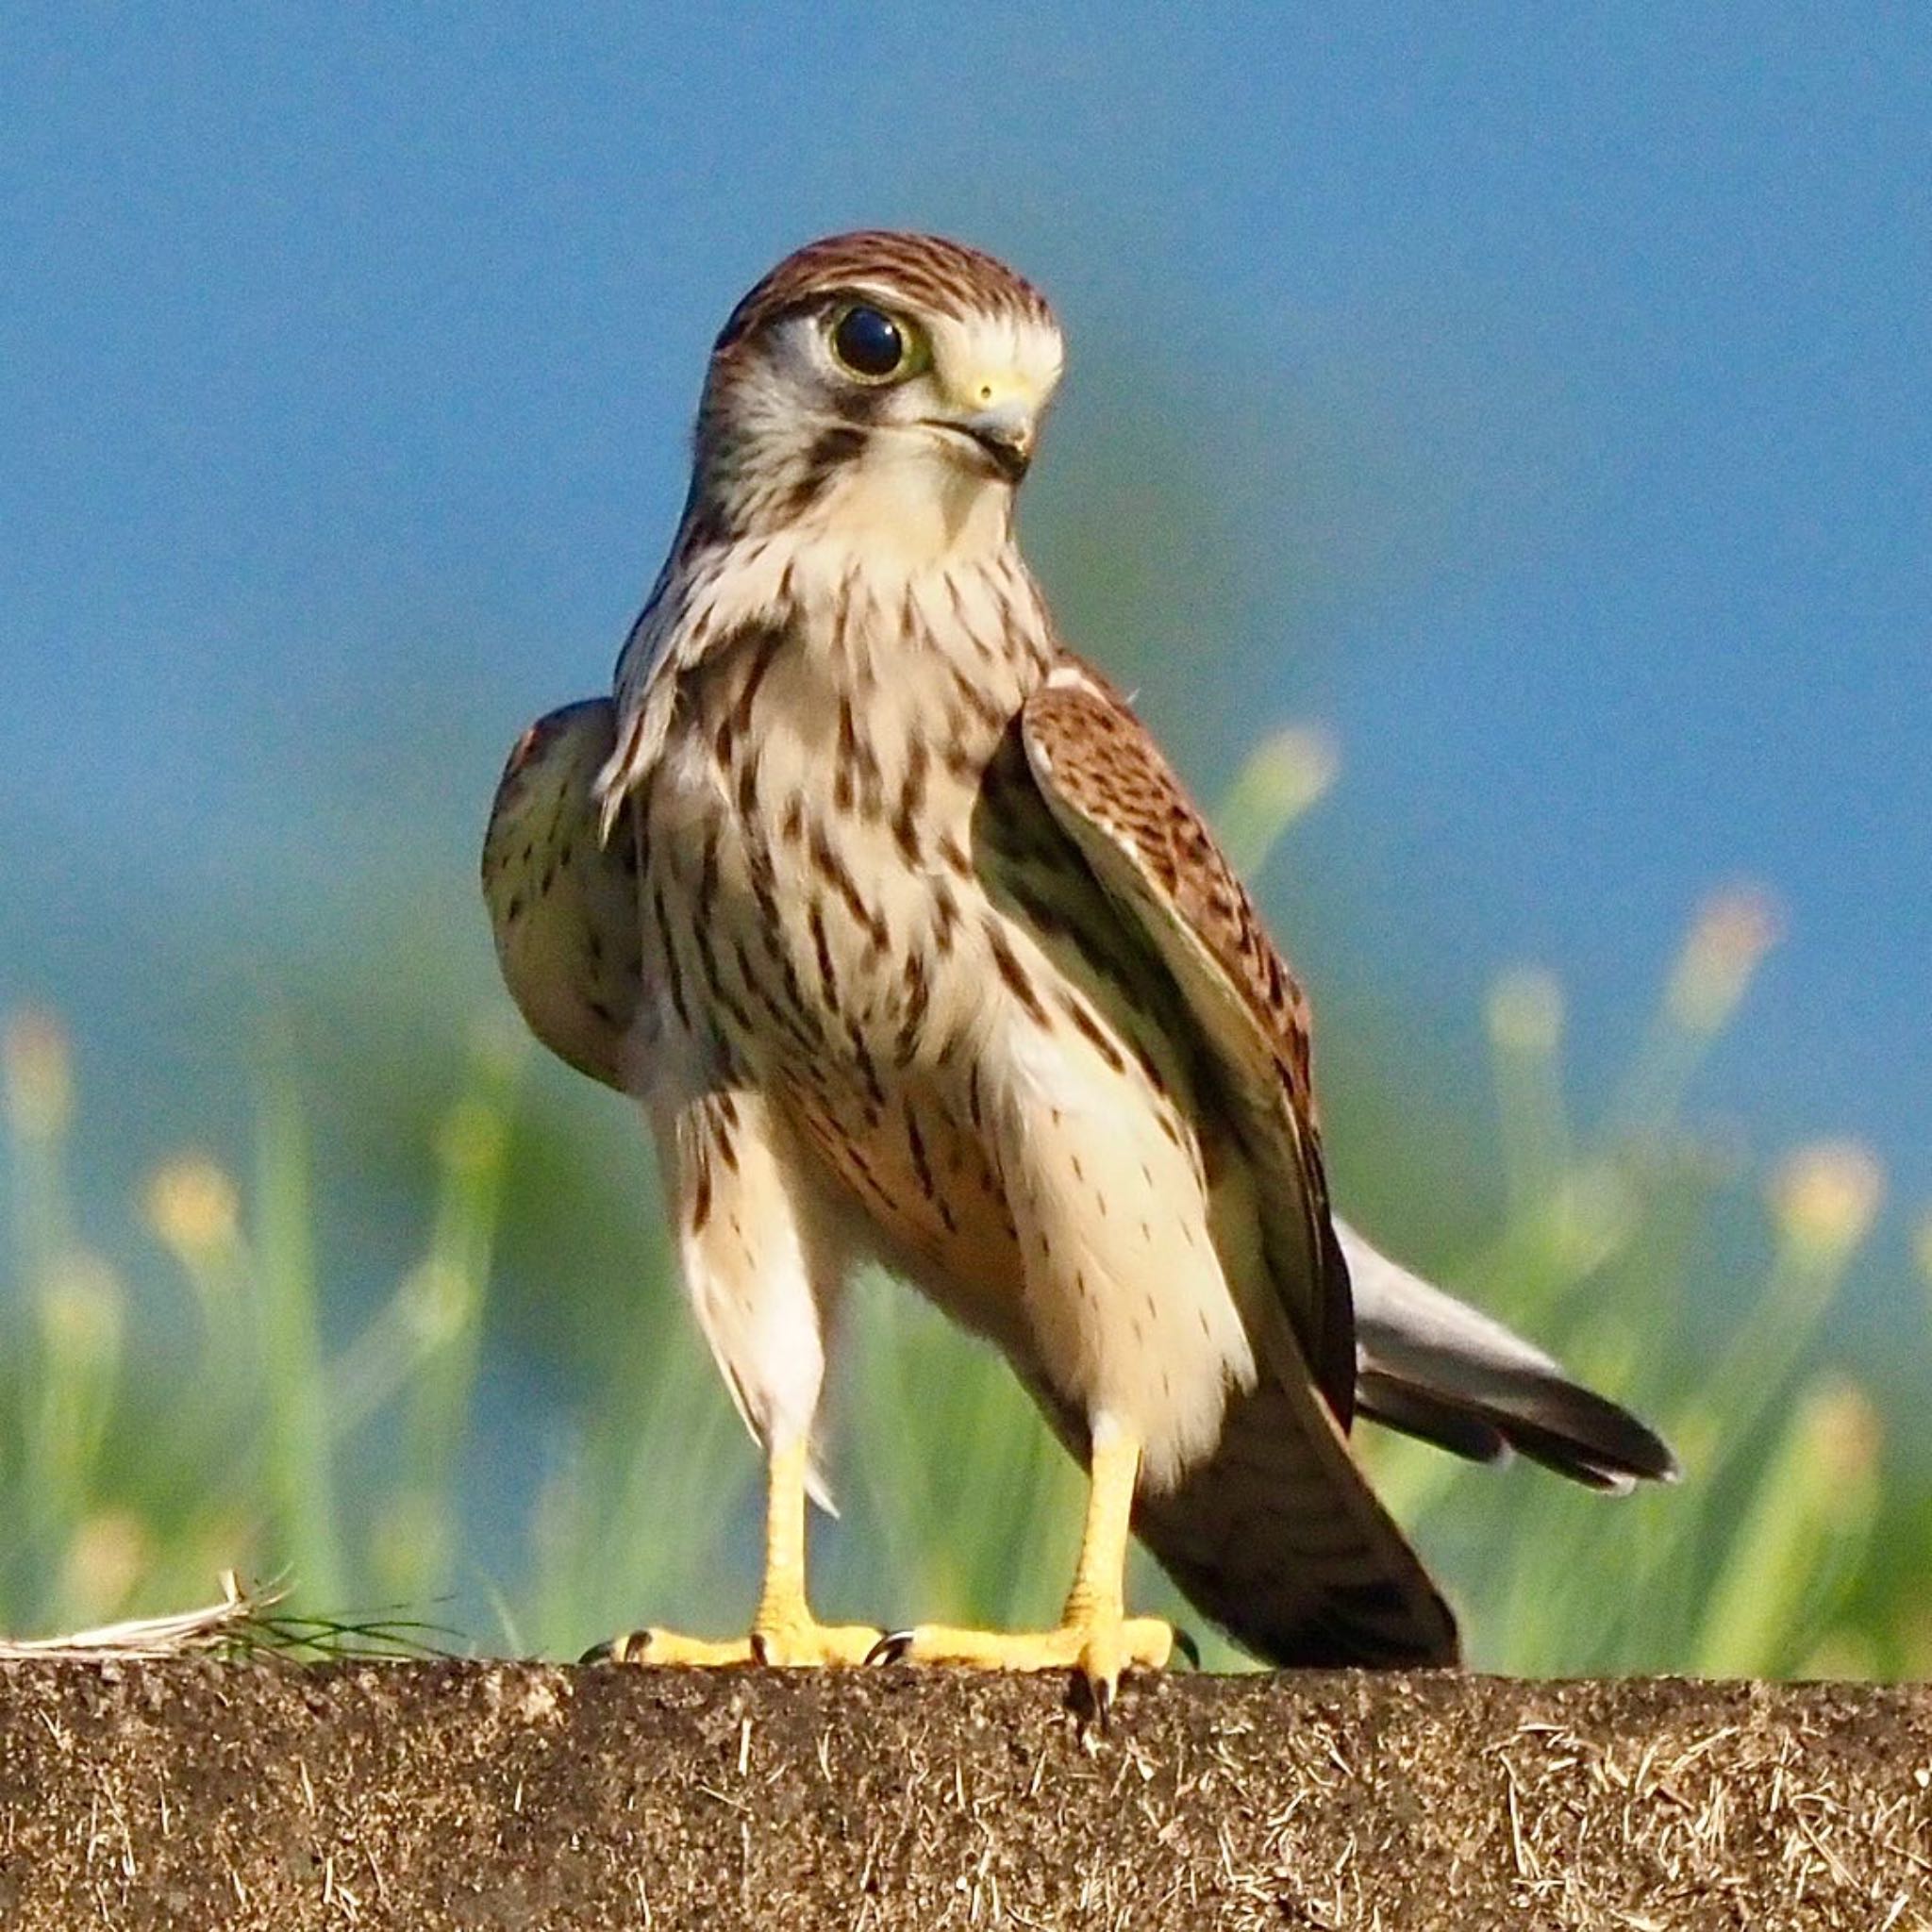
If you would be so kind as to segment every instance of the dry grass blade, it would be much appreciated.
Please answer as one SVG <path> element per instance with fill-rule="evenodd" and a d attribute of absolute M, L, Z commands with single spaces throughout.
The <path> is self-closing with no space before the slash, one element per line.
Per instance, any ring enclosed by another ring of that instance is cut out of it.
<path fill-rule="evenodd" d="M 223 1600 L 199 1608 L 123 1622 L 53 1638 L 0 1641 L 0 1662 L 169 1658 L 195 1654 L 239 1657 L 275 1657 L 296 1662 L 383 1658 L 438 1659 L 458 1657 L 455 1633 L 441 1626 L 406 1620 L 310 1617 L 274 1613 L 289 1593 L 282 1583 L 244 1589 L 233 1571 L 222 1573 Z"/>
<path fill-rule="evenodd" d="M 280 1589 L 245 1590 L 232 1570 L 222 1574 L 223 1597 L 219 1602 L 189 1610 L 125 1621 L 59 1637 L 21 1641 L 0 1640 L 0 1661 L 64 1659 L 161 1658 L 224 1648 L 247 1641 L 247 1634 L 282 1597 Z"/>

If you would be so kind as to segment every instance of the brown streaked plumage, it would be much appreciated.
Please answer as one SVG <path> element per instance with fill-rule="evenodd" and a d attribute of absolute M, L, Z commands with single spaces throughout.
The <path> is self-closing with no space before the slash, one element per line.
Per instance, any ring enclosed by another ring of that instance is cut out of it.
<path fill-rule="evenodd" d="M 773 1465 L 766 1589 L 748 1641 L 719 1645 L 657 1632 L 622 1650 L 661 1660 L 844 1662 L 874 1652 L 875 1633 L 818 1625 L 804 1602 L 802 1502 L 830 1317 L 851 1267 L 876 1256 L 1002 1349 L 1093 1480 L 1082 1559 L 1058 1629 L 1013 1636 L 925 1626 L 907 1640 L 913 1657 L 1028 1667 L 1076 1665 L 1105 1695 L 1124 1664 L 1165 1659 L 1166 1626 L 1124 1615 L 1120 1574 L 1128 1518 L 1197 1604 L 1258 1653 L 1285 1662 L 1429 1662 L 1455 1657 L 1454 1622 L 1347 1450 L 1355 1403 L 1473 1455 L 1518 1441 L 1590 1480 L 1667 1473 L 1668 1452 L 1623 1412 L 1565 1382 L 1546 1357 L 1357 1245 L 1369 1292 L 1357 1316 L 1322 1167 L 1303 997 L 1187 793 L 1122 699 L 1064 650 L 1011 537 L 1011 497 L 1060 367 L 1058 330 L 1039 293 L 990 258 L 932 238 L 864 234 L 816 242 L 773 271 L 737 308 L 712 353 L 684 524 L 619 664 L 616 702 L 548 720 L 513 759 L 491 823 L 485 875 L 507 979 L 536 1031 L 579 1067 L 637 1095 L 658 1141 L 694 1311 Z M 603 875 L 583 877 L 575 848 L 595 824 Z M 629 999 L 611 989 L 611 959 L 636 963 Z"/>
<path fill-rule="evenodd" d="M 540 1041 L 566 1062 L 609 1088 L 626 1090 L 622 1049 L 642 993 L 634 848 L 626 812 L 608 846 L 597 846 L 593 780 L 615 748 L 614 707 L 608 698 L 567 706 L 534 724 L 514 746 L 492 808 L 483 874 L 506 984 Z M 1380 1255 L 1338 1215 L 1333 1220 L 1346 1260 L 1357 1318 L 1356 1411 L 1478 1461 L 1497 1461 L 1515 1451 L 1593 1489 L 1616 1490 L 1670 1473 L 1669 1457 L 1653 1434 L 1618 1407 L 1571 1382 L 1548 1356 Z M 573 890 L 526 899 L 520 888 L 568 818 L 582 871 L 573 871 Z M 1067 998 L 1066 1016 L 1103 1056 L 1113 1050 L 1083 1000 Z M 790 1025 L 800 1001 L 794 992 L 791 1008 L 774 1007 L 774 1024 Z M 629 961 L 628 972 L 607 972 L 608 961 Z"/>

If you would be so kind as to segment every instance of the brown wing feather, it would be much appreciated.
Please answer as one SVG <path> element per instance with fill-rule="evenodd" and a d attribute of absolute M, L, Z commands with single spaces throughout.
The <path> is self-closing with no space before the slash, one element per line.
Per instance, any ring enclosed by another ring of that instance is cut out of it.
<path fill-rule="evenodd" d="M 1047 804 L 1106 889 L 1171 970 L 1207 1038 L 1219 1081 L 1263 1174 L 1265 1233 L 1275 1280 L 1299 1346 L 1328 1403 L 1345 1427 L 1354 1410 L 1355 1348 L 1347 1268 L 1334 1235 L 1311 1088 L 1308 1013 L 1305 997 L 1200 812 L 1153 739 L 1121 696 L 1093 670 L 1068 658 L 1028 699 L 1020 721 L 1029 763 Z"/>
<path fill-rule="evenodd" d="M 642 995 L 633 839 L 625 807 L 608 844 L 599 836 L 593 781 L 615 743 L 615 712 L 608 698 L 565 706 L 531 724 L 512 749 L 493 802 L 482 857 L 482 884 L 505 983 L 532 1031 L 549 1050 L 602 1084 L 621 1088 L 623 1042 Z"/>

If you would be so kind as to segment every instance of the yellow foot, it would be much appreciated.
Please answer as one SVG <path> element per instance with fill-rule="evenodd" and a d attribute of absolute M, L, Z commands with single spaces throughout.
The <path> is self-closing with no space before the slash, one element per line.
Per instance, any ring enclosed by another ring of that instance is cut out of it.
<path fill-rule="evenodd" d="M 1160 1619 L 1101 1616 L 1069 1623 L 1050 1631 L 1001 1632 L 927 1624 L 884 1638 L 872 1653 L 872 1662 L 907 1661 L 1009 1672 L 1077 1671 L 1100 1714 L 1111 1706 L 1123 1670 L 1136 1668 L 1158 1671 L 1166 1667 L 1176 1641 L 1173 1626 Z"/>
<path fill-rule="evenodd" d="M 706 1640 L 660 1630 L 641 1630 L 623 1635 L 588 1652 L 582 1661 L 709 1668 L 752 1664 L 784 1668 L 863 1665 L 883 1640 L 880 1632 L 871 1626 L 821 1624 L 808 1615 L 760 1621 L 747 1637 L 734 1640 Z"/>

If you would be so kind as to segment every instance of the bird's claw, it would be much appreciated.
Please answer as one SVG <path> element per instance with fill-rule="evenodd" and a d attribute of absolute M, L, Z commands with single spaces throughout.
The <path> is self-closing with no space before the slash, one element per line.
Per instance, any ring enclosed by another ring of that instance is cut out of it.
<path fill-rule="evenodd" d="M 1006 1672 L 1072 1671 L 1075 1679 L 1075 1701 L 1087 1722 L 1102 1729 L 1116 1704 L 1120 1676 L 1128 1669 L 1160 1670 L 1177 1646 L 1198 1668 L 1199 1653 L 1191 1639 L 1158 1619 L 1104 1617 L 1073 1621 L 1055 1629 L 1031 1632 L 997 1632 L 928 1625 L 884 1634 L 864 1658 L 868 1666 L 908 1662 Z"/>
<path fill-rule="evenodd" d="M 648 1647 L 652 1635 L 648 1628 L 622 1633 L 590 1647 L 581 1654 L 577 1660 L 580 1665 L 624 1664 L 633 1661 Z"/>
<path fill-rule="evenodd" d="M 642 1629 L 624 1634 L 587 1651 L 580 1661 L 590 1664 L 644 1665 L 721 1668 L 748 1664 L 765 1668 L 854 1667 L 869 1660 L 885 1640 L 868 1626 L 820 1624 L 809 1612 L 786 1610 L 761 1619 L 744 1638 L 719 1640 L 694 1638 L 665 1630 Z"/>
<path fill-rule="evenodd" d="M 752 1639 L 718 1640 L 693 1638 L 664 1630 L 644 1628 L 624 1633 L 585 1652 L 579 1661 L 588 1665 L 722 1667 L 757 1660 Z"/>

